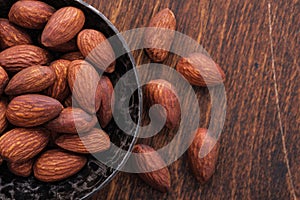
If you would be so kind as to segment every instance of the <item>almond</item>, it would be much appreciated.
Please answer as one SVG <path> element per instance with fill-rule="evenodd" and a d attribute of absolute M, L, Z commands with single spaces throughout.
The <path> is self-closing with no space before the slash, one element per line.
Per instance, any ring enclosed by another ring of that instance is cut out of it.
<path fill-rule="evenodd" d="M 76 36 L 77 34 L 82 28 L 85 22 L 85 16 L 83 12 L 79 9 L 74 7 L 63 7 L 55 12 L 51 17 L 48 22 L 42 33 L 41 40 L 42 44 L 47 47 L 54 47 L 62 44 L 67 42 Z"/>
<path fill-rule="evenodd" d="M 203 87 L 208 86 L 212 86 L 223 83 L 225 80 L 225 74 L 221 68 L 209 57 L 204 54 L 200 53 L 194 53 L 185 58 L 181 58 L 177 64 L 176 69 L 176 70 L 184 76 L 190 83 L 194 85 Z"/>
<path fill-rule="evenodd" d="M 60 102 L 55 99 L 43 95 L 33 94 L 27 94 L 29 95 L 24 95 L 16 97 L 9 103 L 6 113 L 7 118 L 10 123 L 16 126 L 27 127 L 32 127 L 40 125 L 51 120 L 59 115 L 63 108 Z"/>
<path fill-rule="evenodd" d="M 59 116 L 46 124 L 45 127 L 50 130 L 55 132 L 66 133 L 70 133 L 74 134 L 86 132 L 90 131 L 96 124 L 97 120 L 96 116 L 88 114 L 86 112 L 79 108 L 73 108 L 69 107 L 64 109 L 63 109 Z"/>
<path fill-rule="evenodd" d="M 100 105 L 100 91 L 101 90 L 97 89 L 100 78 L 96 70 L 90 64 L 85 61 L 81 60 L 76 60 L 72 62 L 71 63 L 69 67 L 68 78 L 68 80 L 69 86 L 71 90 L 73 96 L 76 100 L 77 103 L 86 111 L 92 114 L 96 113 L 99 109 Z"/>
<path fill-rule="evenodd" d="M 49 150 L 42 154 L 36 161 L 33 168 L 34 172 L 34 176 L 39 180 L 45 182 L 54 182 L 63 180 L 75 174 L 81 170 L 85 165 L 87 161 L 86 157 L 67 152 L 61 150 L 55 149 L 51 150 Z"/>
<path fill-rule="evenodd" d="M 167 167 L 161 167 L 166 165 L 165 163 L 159 154 L 151 147 L 146 145 L 139 144 L 134 146 L 133 151 L 134 153 L 138 153 L 138 156 L 133 157 L 135 158 L 136 167 L 141 171 L 145 170 L 149 172 L 149 169 L 153 169 L 162 168 L 158 170 L 145 173 L 139 173 L 138 175 L 148 184 L 152 187 L 162 192 L 166 192 L 170 189 L 171 185 L 171 180 L 169 171 Z"/>
<path fill-rule="evenodd" d="M 39 47 L 32 45 L 18 45 L 9 48 L 1 52 L 0 53 L 0 64 L 6 71 L 13 72 L 17 72 L 25 68 L 35 65 L 44 65 L 50 62 L 51 58 L 51 55 L 45 50 Z"/>
<path fill-rule="evenodd" d="M 9 170 L 14 174 L 18 176 L 26 177 L 30 176 L 30 175 L 32 171 L 33 163 L 33 159 L 20 163 L 16 162 L 8 162 L 7 165 Z"/>
<path fill-rule="evenodd" d="M 21 162 L 29 160 L 35 156 L 45 148 L 49 140 L 49 133 L 46 129 L 38 128 L 15 128 L 0 137 L 0 153 L 2 158 L 11 162 Z"/>
<path fill-rule="evenodd" d="M 209 134 L 207 134 L 208 130 L 203 128 L 199 128 L 196 132 L 195 138 L 194 139 L 191 145 L 188 150 L 188 158 L 190 167 L 195 177 L 201 184 L 205 184 L 211 177 L 214 174 L 218 157 L 219 147 L 219 145 L 214 137 L 213 139 Z M 203 148 L 209 148 L 213 147 L 210 145 L 215 145 L 212 149 L 205 157 L 201 158 L 199 156 L 200 150 Z M 204 143 L 205 140 L 205 145 Z"/>
<path fill-rule="evenodd" d="M 45 25 L 55 11 L 55 9 L 49 5 L 43 2 L 39 1 L 33 1 L 27 0 L 25 1 L 17 1 L 11 8 L 8 15 L 10 21 L 22 27 L 32 29 L 43 29 Z"/>
<path fill-rule="evenodd" d="M 86 154 L 100 152 L 107 150 L 110 146 L 110 139 L 109 137 L 103 130 L 94 128 L 90 132 L 81 134 L 79 135 L 75 135 L 65 134 L 58 137 L 55 142 L 58 146 L 62 148 L 72 152 Z"/>
<path fill-rule="evenodd" d="M 61 102 L 67 98 L 69 96 L 70 92 L 68 85 L 67 77 L 68 75 L 68 68 L 71 62 L 67 60 L 63 60 L 61 59 L 51 63 L 50 68 L 56 75 L 56 79 L 54 83 L 47 89 L 45 93 L 49 96 L 58 100 Z"/>
<path fill-rule="evenodd" d="M 99 82 L 100 87 L 99 87 L 101 95 L 101 100 L 100 108 L 97 113 L 97 116 L 100 124 L 102 128 L 105 128 L 111 120 L 113 115 L 114 103 L 114 95 L 113 90 L 114 92 L 113 86 L 109 78 L 105 76 L 102 76 Z"/>
<path fill-rule="evenodd" d="M 86 29 L 81 31 L 78 35 L 77 40 L 77 45 L 80 51 L 84 57 L 98 68 L 106 72 L 111 73 L 115 70 L 115 54 L 109 42 L 106 38 L 101 32 L 91 29 Z"/>
<path fill-rule="evenodd" d="M 9 79 L 8 75 L 4 69 L 0 66 L 0 97 L 3 93 L 3 92 L 7 85 L 9 81 Z"/>
<path fill-rule="evenodd" d="M 53 70 L 46 66 L 33 66 L 22 70 L 19 72 L 14 76 L 12 78 L 9 82 L 4 92 L 8 95 L 18 95 L 26 93 L 32 93 L 39 92 L 47 88 L 51 85 L 53 84 L 56 79 L 56 76 Z"/>
<path fill-rule="evenodd" d="M 61 59 L 69 60 L 70 61 L 79 60 L 83 60 L 86 58 L 80 53 L 82 52 L 77 51 L 79 52 L 72 52 L 65 54 L 62 56 L 61 55 Z"/>
<path fill-rule="evenodd" d="M 1 97 L 0 100 L 0 134 L 3 133 L 3 132 L 6 128 L 8 124 L 6 117 L 7 101 L 5 98 Z"/>
<path fill-rule="evenodd" d="M 150 47 L 150 48 L 145 49 L 149 57 L 155 62 L 160 62 L 164 61 L 167 57 L 173 41 L 175 35 L 176 23 L 176 19 L 174 14 L 170 9 L 166 8 L 158 13 L 150 20 L 149 27 L 154 27 L 151 29 L 147 29 L 145 32 L 144 39 L 143 39 L 145 47 Z M 152 47 L 156 47 L 159 46 L 163 47 L 163 49 L 153 48 Z M 167 31 L 163 29 L 168 29 L 172 31 Z"/>
<path fill-rule="evenodd" d="M 180 105 L 178 99 L 176 90 L 172 84 L 167 81 L 160 79 L 156 79 L 158 80 L 153 80 L 151 81 L 145 86 L 144 91 L 144 98 L 146 99 L 147 109 L 148 109 L 153 105 L 158 104 L 162 106 L 166 109 L 166 114 L 163 110 L 159 110 L 161 111 L 156 113 L 155 117 L 159 120 L 166 115 L 166 127 L 167 127 L 171 129 L 176 127 L 179 125 L 181 113 L 180 109 Z"/>
<path fill-rule="evenodd" d="M 9 22 L 7 19 L 0 18 L 0 49 L 5 49 L 13 46 L 25 44 L 32 44 L 32 41 L 30 36 L 22 29 Z"/>

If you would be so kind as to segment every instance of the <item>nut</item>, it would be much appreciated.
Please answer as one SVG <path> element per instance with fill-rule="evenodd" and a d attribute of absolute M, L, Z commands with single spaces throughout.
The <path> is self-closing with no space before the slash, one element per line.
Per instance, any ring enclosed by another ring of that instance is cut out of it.
<path fill-rule="evenodd" d="M 7 85 L 9 81 L 9 79 L 8 75 L 4 69 L 0 66 L 0 97 L 3 93 L 3 92 Z"/>
<path fill-rule="evenodd" d="M 0 134 L 3 133 L 3 132 L 6 128 L 8 124 L 6 117 L 7 101 L 5 98 L 1 97 L 0 100 Z"/>
<path fill-rule="evenodd" d="M 9 170 L 14 174 L 18 176 L 26 177 L 30 176 L 30 175 L 32 171 L 33 163 L 33 159 L 20 163 L 16 162 L 8 162 L 7 165 Z"/>

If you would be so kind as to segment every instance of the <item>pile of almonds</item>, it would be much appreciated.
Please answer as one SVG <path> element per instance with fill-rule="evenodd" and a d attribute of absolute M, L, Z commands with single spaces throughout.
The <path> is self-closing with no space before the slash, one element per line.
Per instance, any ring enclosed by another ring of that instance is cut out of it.
<path fill-rule="evenodd" d="M 96 30 L 84 28 L 85 22 L 85 15 L 80 9 L 73 7 L 64 7 L 57 10 L 44 2 L 27 0 L 19 1 L 12 5 L 7 18 L 0 19 L 0 141 L 0 165 L 5 160 L 10 171 L 18 176 L 27 177 L 33 173 L 38 180 L 45 182 L 53 182 L 65 179 L 75 174 L 83 168 L 87 161 L 86 154 L 107 151 L 110 147 L 110 137 L 101 129 L 96 127 L 98 120 L 101 128 L 105 128 L 112 119 L 112 105 L 114 100 L 112 83 L 108 77 L 104 75 L 100 78 L 98 71 L 104 71 L 111 74 L 115 69 L 115 55 L 113 49 L 102 33 Z M 89 53 L 101 43 L 95 54 Z M 96 91 L 94 96 L 90 91 Z"/>

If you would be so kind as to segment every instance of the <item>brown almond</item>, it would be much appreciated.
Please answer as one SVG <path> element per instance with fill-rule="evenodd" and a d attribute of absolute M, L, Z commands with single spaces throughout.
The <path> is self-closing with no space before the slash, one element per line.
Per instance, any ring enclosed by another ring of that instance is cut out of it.
<path fill-rule="evenodd" d="M 90 131 L 96 124 L 97 123 L 97 119 L 95 115 L 91 115 L 79 108 L 75 108 L 69 107 L 64 109 L 63 109 L 59 116 L 46 124 L 45 127 L 50 130 L 55 132 L 66 133 L 76 134 Z"/>
<path fill-rule="evenodd" d="M 82 52 L 77 51 L 76 52 L 72 52 L 65 54 L 62 56 L 61 55 L 61 59 L 69 60 L 70 61 L 79 60 L 83 60 L 86 58 L 80 53 Z"/>
<path fill-rule="evenodd" d="M 31 172 L 32 172 L 33 164 L 33 159 L 30 159 L 30 160 L 23 162 L 20 163 L 16 162 L 8 162 L 7 165 L 9 170 L 14 174 L 18 176 L 26 177 L 30 176 Z"/>
<path fill-rule="evenodd" d="M 166 8 L 155 15 L 150 21 L 150 22 L 148 26 L 153 28 L 145 30 L 144 40 L 143 38 L 144 43 L 145 47 L 150 47 L 146 49 L 146 51 L 151 60 L 155 62 L 160 62 L 164 61 L 167 57 L 173 41 L 175 35 L 176 23 L 176 19 L 174 14 L 170 9 Z M 154 47 L 158 47 L 159 46 L 163 47 L 163 49 L 154 48 Z M 168 29 L 172 31 L 169 31 L 164 29 Z"/>
<path fill-rule="evenodd" d="M 4 90 L 6 87 L 9 81 L 9 79 L 8 75 L 4 69 L 0 66 L 0 96 L 3 94 Z"/>
<path fill-rule="evenodd" d="M 11 23 L 6 19 L 2 18 L 0 18 L 0 49 L 5 49 L 13 46 L 25 44 L 32 44 L 32 41 L 30 36 L 22 29 Z"/>
<path fill-rule="evenodd" d="M 171 182 L 170 173 L 167 167 L 162 167 L 167 165 L 165 163 L 159 154 L 151 147 L 146 145 L 140 144 L 134 146 L 133 151 L 134 153 L 138 153 L 138 155 L 134 157 L 135 163 L 138 170 L 143 171 L 148 171 L 152 169 L 155 169 L 160 168 L 159 170 L 151 171 L 152 172 L 139 173 L 138 175 L 148 184 L 155 189 L 160 191 L 162 192 L 166 192 L 170 189 L 171 185 Z"/>
<path fill-rule="evenodd" d="M 24 127 L 32 127 L 40 125 L 51 120 L 59 115 L 63 108 L 60 102 L 50 97 L 42 95 L 34 94 L 29 94 L 25 95 L 19 96 L 11 100 L 9 104 L 6 112 L 6 116 L 9 122 L 14 125 Z"/>
<path fill-rule="evenodd" d="M 191 145 L 188 150 L 188 155 L 189 165 L 195 177 L 201 184 L 205 184 L 212 176 L 214 174 L 218 157 L 219 148 L 219 144 L 217 143 L 216 139 L 211 137 L 207 132 L 208 130 L 203 128 L 199 128 L 196 132 L 195 138 L 194 139 Z M 214 145 L 215 145 L 212 149 L 205 157 L 201 158 L 200 159 L 199 155 L 201 149 L 203 152 L 203 148 L 211 148 L 213 144 Z M 205 145 L 204 143 L 205 140 Z"/>
<path fill-rule="evenodd" d="M 111 73 L 115 70 L 115 54 L 109 42 L 104 35 L 100 32 L 96 30 L 90 29 L 86 29 L 81 31 L 78 35 L 77 40 L 77 45 L 82 55 L 87 58 L 85 59 L 92 63 L 98 68 L 106 72 Z"/>
<path fill-rule="evenodd" d="M 100 78 L 97 72 L 88 62 L 81 60 L 75 60 L 69 65 L 68 80 L 69 86 L 71 90 L 73 96 L 76 100 L 77 103 L 86 111 L 92 114 L 96 113 L 99 109 L 100 105 L 100 91 L 98 88 L 98 83 L 100 79 Z"/>
<path fill-rule="evenodd" d="M 49 133 L 46 129 L 38 128 L 15 128 L 0 137 L 0 153 L 3 159 L 7 160 L 11 162 L 21 162 L 26 161 L 34 157 L 44 149 L 48 143 L 49 139 Z"/>
<path fill-rule="evenodd" d="M 32 45 L 18 45 L 9 48 L 1 52 L 0 53 L 0 64 L 6 71 L 11 72 L 17 72 L 25 68 L 35 65 L 44 65 L 49 63 L 52 57 L 51 56 L 47 51 L 39 47 Z"/>
<path fill-rule="evenodd" d="M 33 168 L 34 174 L 35 177 L 39 180 L 45 182 L 54 182 L 63 180 L 75 174 L 81 170 L 85 165 L 87 161 L 86 157 L 67 152 L 57 149 L 52 149 L 54 150 L 49 150 L 43 153 L 36 161 Z"/>
<path fill-rule="evenodd" d="M 63 7 L 55 12 L 51 17 L 48 22 L 44 29 L 41 37 L 41 41 L 44 46 L 49 47 L 54 47 L 60 45 L 69 41 L 77 35 L 77 34 L 82 28 L 85 22 L 85 16 L 83 12 L 79 9 L 74 7 Z"/>
<path fill-rule="evenodd" d="M 55 142 L 58 146 L 62 148 L 72 152 L 86 154 L 100 152 L 107 150 L 110 146 L 110 139 L 109 137 L 103 130 L 94 128 L 90 132 L 77 135 L 64 134 L 58 137 Z"/>
<path fill-rule="evenodd" d="M 54 83 L 47 89 L 45 93 L 49 96 L 58 100 L 61 102 L 67 98 L 69 96 L 70 92 L 68 85 L 67 77 L 68 75 L 68 68 L 71 62 L 67 60 L 63 60 L 62 59 L 55 61 L 50 64 L 50 68 L 56 75 L 56 79 Z"/>
<path fill-rule="evenodd" d="M 47 22 L 48 21 L 55 11 L 55 9 L 49 5 L 43 2 L 39 1 L 33 1 L 28 0 L 24 1 L 17 1 L 11 8 L 8 15 L 10 21 L 22 27 L 32 29 L 43 29 Z"/>
<path fill-rule="evenodd" d="M 8 95 L 18 95 L 28 93 L 33 93 L 42 91 L 50 86 L 55 82 L 56 78 L 56 76 L 53 70 L 46 66 L 33 66 L 22 70 L 12 77 L 12 78 L 9 82 L 4 92 Z"/>
<path fill-rule="evenodd" d="M 6 128 L 8 124 L 6 117 L 7 101 L 5 98 L 1 97 L 0 100 L 0 134 L 2 134 Z"/>
<path fill-rule="evenodd" d="M 99 82 L 100 88 L 99 86 L 101 96 L 101 100 L 100 108 L 97 113 L 97 116 L 100 124 L 102 128 L 105 128 L 111 120 L 113 115 L 114 103 L 114 95 L 113 91 L 114 89 L 112 84 L 110 80 L 107 76 L 102 76 Z"/>
<path fill-rule="evenodd" d="M 190 83 L 194 85 L 203 87 L 208 86 L 212 86 L 223 83 L 225 80 L 225 74 L 218 64 L 215 63 L 211 58 L 204 54 L 200 53 L 194 53 L 185 58 L 181 58 L 177 64 L 176 69 L 176 70 L 184 76 Z"/>

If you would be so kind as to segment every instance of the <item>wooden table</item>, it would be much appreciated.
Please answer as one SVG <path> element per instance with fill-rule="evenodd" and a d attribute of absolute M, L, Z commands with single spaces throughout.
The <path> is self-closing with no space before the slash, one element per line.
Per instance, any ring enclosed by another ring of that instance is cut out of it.
<path fill-rule="evenodd" d="M 119 173 L 109 185 L 93 197 L 93 199 L 226 199 L 293 199 L 300 198 L 300 111 L 300 81 L 300 0 L 277 1 L 273 0 L 245 0 L 241 1 L 231 0 L 149 0 L 145 1 L 129 0 L 85 0 L 106 15 L 119 30 L 123 31 L 139 27 L 145 27 L 153 14 L 164 8 L 168 7 L 172 9 L 176 15 L 178 24 L 177 30 L 197 40 L 208 52 L 216 62 L 220 64 L 226 73 L 227 79 L 225 83 L 228 105 L 225 125 L 220 139 L 221 147 L 216 172 L 210 182 L 203 186 L 199 185 L 189 170 L 186 155 L 169 167 L 172 179 L 172 188 L 168 194 L 163 194 L 152 189 L 134 174 Z M 207 114 L 201 115 L 200 127 L 206 127 L 209 121 L 210 105 L 207 97 L 207 90 L 196 88 L 196 92 L 202 100 L 201 108 Z M 163 133 L 147 142 L 156 148 L 166 144 L 168 140 Z M 133 52 L 137 63 L 145 63 L 150 61 L 142 51 Z M 172 55 L 166 63 L 174 67 L 176 60 Z"/>

